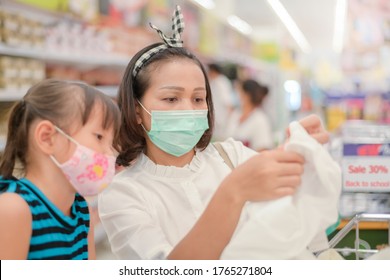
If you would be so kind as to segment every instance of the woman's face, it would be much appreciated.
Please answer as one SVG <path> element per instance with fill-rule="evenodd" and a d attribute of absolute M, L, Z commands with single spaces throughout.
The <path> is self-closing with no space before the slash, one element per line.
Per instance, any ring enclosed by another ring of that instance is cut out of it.
<path fill-rule="evenodd" d="M 241 83 L 237 84 L 236 89 L 238 93 L 240 101 L 240 104 L 243 105 L 244 105 L 250 102 L 250 100 L 249 96 L 244 90 L 241 84 L 239 84 Z"/>
<path fill-rule="evenodd" d="M 150 112 L 154 110 L 197 110 L 208 109 L 206 99 L 206 85 L 205 78 L 202 71 L 199 66 L 189 59 L 181 59 L 163 63 L 151 72 L 151 77 L 150 86 L 146 91 L 144 95 L 140 101 L 146 109 Z M 149 114 L 138 105 L 138 123 L 142 123 L 145 127 L 145 129 L 150 130 L 151 118 Z"/>

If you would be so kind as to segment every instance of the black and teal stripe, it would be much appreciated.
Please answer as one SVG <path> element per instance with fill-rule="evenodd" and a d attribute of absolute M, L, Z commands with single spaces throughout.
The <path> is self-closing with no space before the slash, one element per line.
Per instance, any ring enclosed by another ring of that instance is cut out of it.
<path fill-rule="evenodd" d="M 34 184 L 25 178 L 18 180 L 4 180 L 0 178 L 0 193 L 5 192 L 11 192 L 16 193 L 22 197 L 29 205 L 32 216 L 32 233 L 29 250 L 28 259 L 57 259 L 61 260 L 72 259 L 88 259 L 88 241 L 87 237 L 90 223 L 89 213 L 87 203 L 84 198 L 76 193 L 75 198 L 71 211 L 71 216 L 66 216 L 50 201 L 45 196 Z"/>

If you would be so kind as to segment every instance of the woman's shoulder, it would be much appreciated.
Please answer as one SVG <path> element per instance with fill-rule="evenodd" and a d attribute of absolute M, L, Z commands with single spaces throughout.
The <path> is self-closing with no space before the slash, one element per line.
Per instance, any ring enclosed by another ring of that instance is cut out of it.
<path fill-rule="evenodd" d="M 141 168 L 138 165 L 138 163 L 135 163 L 129 166 L 117 169 L 117 172 L 109 186 L 102 191 L 99 195 L 99 199 L 104 197 L 106 198 L 114 196 L 128 196 L 126 195 L 134 196 L 139 190 L 140 183 L 138 178 L 142 178 L 143 173 Z"/>
<path fill-rule="evenodd" d="M 256 151 L 252 150 L 245 146 L 243 144 L 241 141 L 234 140 L 234 139 L 230 137 L 223 141 L 211 143 L 208 147 L 209 151 L 218 152 L 215 146 L 217 144 L 215 143 L 220 143 L 223 149 L 227 154 L 232 162 L 234 166 L 236 166 L 257 153 Z"/>

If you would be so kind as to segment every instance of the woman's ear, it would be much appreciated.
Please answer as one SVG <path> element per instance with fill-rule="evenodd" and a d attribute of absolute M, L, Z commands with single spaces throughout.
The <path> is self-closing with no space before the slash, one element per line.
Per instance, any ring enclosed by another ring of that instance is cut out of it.
<path fill-rule="evenodd" d="M 55 139 L 58 134 L 53 123 L 47 120 L 44 120 L 37 123 L 33 132 L 34 141 L 37 147 L 44 153 L 50 155 L 54 153 L 54 145 Z"/>
<path fill-rule="evenodd" d="M 139 104 L 135 104 L 135 109 L 137 122 L 138 124 L 142 124 L 142 119 L 141 115 L 142 109 Z"/>

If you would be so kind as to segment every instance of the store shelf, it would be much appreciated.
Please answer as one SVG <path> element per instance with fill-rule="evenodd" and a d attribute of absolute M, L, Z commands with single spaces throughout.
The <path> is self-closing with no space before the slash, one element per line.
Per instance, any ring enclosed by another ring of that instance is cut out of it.
<path fill-rule="evenodd" d="M 43 49 L 30 49 L 13 47 L 5 45 L 0 43 L 0 55 L 4 55 L 21 57 L 37 59 L 46 62 L 87 66 L 100 67 L 102 66 L 119 67 L 123 68 L 126 67 L 130 59 L 129 57 L 122 56 L 110 53 L 106 53 L 93 55 L 89 55 L 81 53 L 73 52 L 62 52 L 47 51 Z"/>
<path fill-rule="evenodd" d="M 0 88 L 0 102 L 12 102 L 20 100 L 20 99 L 26 94 L 27 90 L 19 90 L 15 89 L 11 90 L 1 90 Z M 107 95 L 111 97 L 116 97 L 117 95 L 118 87 L 116 86 L 97 86 L 96 88 Z"/>
<path fill-rule="evenodd" d="M 21 12 L 26 15 L 30 17 L 38 19 L 44 22 L 52 22 L 58 20 L 58 18 L 74 21 L 81 21 L 81 19 L 69 13 L 47 9 L 43 9 L 38 6 L 35 6 L 27 3 L 23 3 L 18 1 L 12 0 L 0 0 L 0 7 L 7 10 L 7 11 L 11 11 L 17 14 Z"/>
<path fill-rule="evenodd" d="M 94 87 L 96 88 L 107 95 L 114 98 L 115 97 L 117 96 L 118 88 L 117 86 L 96 86 L 98 87 Z"/>
<path fill-rule="evenodd" d="M 0 88 L 0 102 L 11 102 L 19 100 L 25 95 L 26 91 L 14 89 L 12 90 L 1 90 Z"/>

